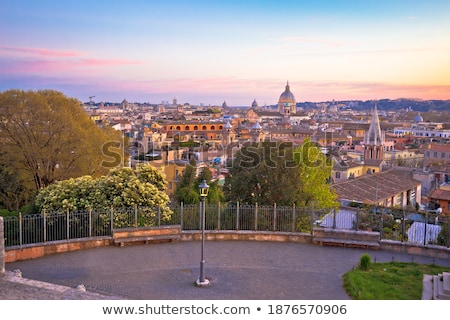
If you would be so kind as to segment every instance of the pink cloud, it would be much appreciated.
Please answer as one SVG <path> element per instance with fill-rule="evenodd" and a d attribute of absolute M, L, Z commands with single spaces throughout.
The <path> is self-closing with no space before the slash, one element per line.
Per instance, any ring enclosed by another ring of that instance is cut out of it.
<path fill-rule="evenodd" d="M 79 61 L 80 65 L 79 63 L 80 66 L 89 67 L 96 67 L 109 66 L 130 65 L 136 65 L 143 64 L 143 62 L 133 60 L 115 59 L 82 59 Z"/>
<path fill-rule="evenodd" d="M 42 48 L 34 48 L 20 47 L 16 47 L 0 46 L 0 53 L 2 52 L 9 53 L 13 53 L 17 54 L 18 53 L 35 56 L 54 57 L 76 57 L 82 55 L 78 52 L 72 51 L 57 50 Z"/>
<path fill-rule="evenodd" d="M 115 59 L 82 59 L 76 58 L 74 59 L 55 59 L 51 60 L 45 59 L 22 59 L 9 62 L 4 69 L 3 72 L 8 73 L 13 73 L 28 74 L 44 72 L 48 73 L 77 72 L 81 72 L 86 69 L 102 68 L 107 67 L 114 67 L 126 65 L 137 65 L 143 63 L 138 61 Z"/>
<path fill-rule="evenodd" d="M 137 65 L 143 63 L 139 61 L 120 59 L 112 59 L 89 57 L 84 53 L 73 51 L 61 50 L 57 50 L 42 48 L 16 47 L 0 46 L 0 64 L 3 64 L 2 72 L 9 74 L 26 74 L 31 75 L 44 72 L 49 73 L 60 74 L 66 72 L 70 72 L 74 74 L 83 72 L 87 70 L 91 73 L 93 68 L 116 67 L 127 65 Z"/>

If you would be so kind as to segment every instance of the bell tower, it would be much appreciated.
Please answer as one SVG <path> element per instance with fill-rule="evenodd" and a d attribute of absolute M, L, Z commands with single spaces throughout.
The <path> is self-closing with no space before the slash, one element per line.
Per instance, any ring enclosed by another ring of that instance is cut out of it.
<path fill-rule="evenodd" d="M 373 110 L 371 121 L 367 132 L 366 132 L 364 140 L 364 160 L 365 162 L 373 160 L 382 161 L 384 160 L 384 148 L 385 150 L 384 141 L 384 135 L 381 130 L 378 114 L 377 108 L 376 104 Z"/>

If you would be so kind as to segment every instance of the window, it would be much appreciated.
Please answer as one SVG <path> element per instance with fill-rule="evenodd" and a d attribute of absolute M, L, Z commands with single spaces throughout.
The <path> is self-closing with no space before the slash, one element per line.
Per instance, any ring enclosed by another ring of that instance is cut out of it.
<path fill-rule="evenodd" d="M 339 172 L 337 172 L 335 173 L 336 179 L 340 179 L 340 174 L 342 173 Z"/>

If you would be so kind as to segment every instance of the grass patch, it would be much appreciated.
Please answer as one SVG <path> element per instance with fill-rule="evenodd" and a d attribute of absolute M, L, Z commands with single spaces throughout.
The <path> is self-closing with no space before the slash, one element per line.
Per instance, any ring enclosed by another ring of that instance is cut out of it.
<path fill-rule="evenodd" d="M 436 275 L 445 271 L 448 272 L 449 268 L 432 264 L 428 265 L 424 265 L 415 263 L 397 262 L 389 262 L 387 263 L 370 263 L 367 269 L 356 268 L 344 274 L 343 278 L 344 282 L 344 287 L 348 295 L 353 298 L 359 300 L 421 300 L 422 296 L 423 282 L 423 274 Z"/>

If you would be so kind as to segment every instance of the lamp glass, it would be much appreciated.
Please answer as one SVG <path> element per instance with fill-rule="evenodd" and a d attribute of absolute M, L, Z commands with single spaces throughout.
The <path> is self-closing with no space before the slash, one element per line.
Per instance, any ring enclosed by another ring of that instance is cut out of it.
<path fill-rule="evenodd" d="M 209 188 L 209 185 L 207 185 L 205 180 L 204 179 L 200 185 L 199 184 L 200 191 L 200 195 L 203 199 L 203 197 L 207 197 Z"/>

